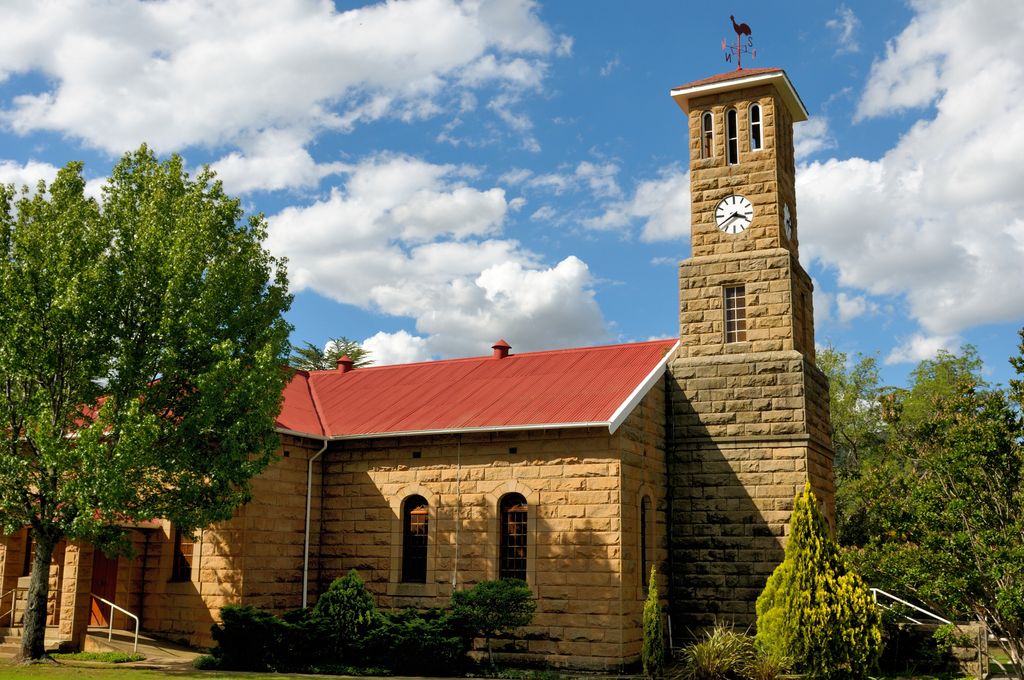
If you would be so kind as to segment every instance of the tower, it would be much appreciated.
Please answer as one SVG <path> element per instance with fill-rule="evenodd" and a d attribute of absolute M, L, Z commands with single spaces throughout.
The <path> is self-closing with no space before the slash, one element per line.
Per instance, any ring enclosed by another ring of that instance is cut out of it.
<path fill-rule="evenodd" d="M 755 601 L 772 571 L 781 559 L 793 498 L 808 480 L 831 518 L 834 503 L 827 380 L 814 363 L 812 282 L 800 263 L 792 125 L 808 118 L 805 108 L 783 69 L 741 69 L 673 88 L 671 95 L 689 119 L 692 256 L 680 264 L 680 349 L 670 364 L 669 458 L 671 530 L 670 600 L 674 618 L 684 626 L 698 627 L 723 617 L 740 623 L 753 622 Z"/>

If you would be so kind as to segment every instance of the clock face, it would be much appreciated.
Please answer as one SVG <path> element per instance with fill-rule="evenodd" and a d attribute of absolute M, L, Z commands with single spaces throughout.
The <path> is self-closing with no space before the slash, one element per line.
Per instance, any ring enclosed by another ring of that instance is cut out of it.
<path fill-rule="evenodd" d="M 792 240 L 793 230 L 793 221 L 791 212 L 788 204 L 784 204 L 784 229 L 787 240 Z"/>
<path fill-rule="evenodd" d="M 745 196 L 731 195 L 720 201 L 715 210 L 715 218 L 718 228 L 725 233 L 738 234 L 749 228 L 753 218 L 753 205 Z"/>

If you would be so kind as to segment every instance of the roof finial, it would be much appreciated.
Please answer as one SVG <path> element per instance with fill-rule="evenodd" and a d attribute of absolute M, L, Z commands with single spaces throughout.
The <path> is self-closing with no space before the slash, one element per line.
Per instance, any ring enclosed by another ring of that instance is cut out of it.
<path fill-rule="evenodd" d="M 735 53 L 737 64 L 737 70 L 742 70 L 741 59 L 743 53 L 749 53 L 752 58 L 756 58 L 756 50 L 753 46 L 751 34 L 751 29 L 748 24 L 744 23 L 737 24 L 733 15 L 729 15 L 734 30 L 736 34 L 736 46 L 728 45 L 727 40 L 723 38 L 722 43 L 722 49 L 726 52 L 725 59 L 727 62 L 731 62 L 732 57 Z M 742 36 L 747 36 L 746 42 L 742 43 Z"/>

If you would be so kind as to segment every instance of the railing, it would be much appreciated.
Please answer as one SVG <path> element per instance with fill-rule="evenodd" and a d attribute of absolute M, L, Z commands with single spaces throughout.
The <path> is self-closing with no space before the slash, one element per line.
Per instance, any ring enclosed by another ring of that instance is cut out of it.
<path fill-rule="evenodd" d="M 11 606 L 4 614 L 0 615 L 0 622 L 6 618 L 8 622 L 8 627 L 15 628 L 15 613 L 17 606 L 17 593 L 20 591 L 27 591 L 28 589 L 24 587 L 15 587 L 0 595 L 0 608 L 2 608 L 4 600 L 10 595 L 11 597 Z"/>
<path fill-rule="evenodd" d="M 93 598 L 107 605 L 111 608 L 110 614 L 108 618 L 108 641 L 112 639 L 113 621 L 113 617 L 114 609 L 126 615 L 135 621 L 135 634 L 133 652 L 137 652 L 139 633 L 139 618 L 135 615 L 110 601 L 103 598 L 95 594 L 90 594 Z"/>
<path fill-rule="evenodd" d="M 881 595 L 893 601 L 908 607 L 944 624 L 952 624 L 952 622 L 933 613 L 909 602 L 880 589 L 874 588 L 870 588 L 875 602 L 881 608 L 892 611 L 894 608 L 878 602 L 878 596 Z M 915 619 L 906 614 L 899 612 L 906 619 L 915 624 L 921 625 L 923 623 Z"/>

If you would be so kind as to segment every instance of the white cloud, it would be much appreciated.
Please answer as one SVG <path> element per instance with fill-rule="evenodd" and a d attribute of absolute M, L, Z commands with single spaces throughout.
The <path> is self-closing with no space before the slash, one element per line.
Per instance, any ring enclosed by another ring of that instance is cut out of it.
<path fill-rule="evenodd" d="M 885 363 L 889 365 L 901 363 L 918 363 L 923 360 L 934 358 L 940 350 L 954 352 L 960 347 L 961 339 L 955 336 L 932 336 L 916 334 L 898 346 L 892 349 L 885 359 Z"/>
<path fill-rule="evenodd" d="M 369 352 L 374 365 L 404 364 L 429 360 L 431 357 L 427 349 L 427 342 L 425 338 L 411 334 L 403 330 L 394 333 L 380 332 L 362 341 L 360 345 Z"/>
<path fill-rule="evenodd" d="M 494 340 L 502 336 L 522 350 L 593 343 L 606 338 L 605 322 L 594 299 L 593 282 L 587 265 L 572 255 L 550 267 L 515 241 L 499 237 L 508 206 L 501 188 L 479 189 L 465 184 L 466 168 L 431 164 L 408 156 L 369 157 L 347 170 L 345 185 L 311 206 L 288 208 L 269 218 L 268 247 L 277 255 L 287 256 L 293 291 L 312 289 L 333 300 L 415 320 L 417 336 L 425 339 L 421 350 L 434 357 L 484 354 Z M 405 337 L 391 340 L 381 351 L 396 353 L 396 342 L 412 343 Z"/>
<path fill-rule="evenodd" d="M 28 186 L 30 190 L 34 190 L 39 181 L 42 180 L 49 184 L 54 180 L 59 168 L 48 163 L 29 160 L 23 164 L 10 160 L 2 160 L 0 164 L 0 184 L 13 184 L 18 191 L 24 186 Z"/>
<path fill-rule="evenodd" d="M 584 226 L 599 230 L 624 229 L 637 222 L 642 222 L 641 239 L 647 242 L 688 238 L 690 231 L 690 206 L 689 173 L 677 165 L 663 167 L 657 179 L 641 181 L 637 185 L 631 198 L 609 204 L 601 215 L 584 221 Z"/>
<path fill-rule="evenodd" d="M 820 116 L 814 116 L 794 127 L 794 151 L 796 159 L 800 161 L 820 151 L 834 147 L 835 143 L 829 131 L 827 118 Z"/>
<path fill-rule="evenodd" d="M 837 294 L 835 299 L 838 317 L 840 323 L 847 323 L 867 313 L 875 313 L 879 309 L 877 303 L 869 300 L 864 296 L 852 296 L 842 292 Z"/>
<path fill-rule="evenodd" d="M 616 69 L 621 65 L 620 57 L 616 56 L 611 59 L 602 66 L 599 72 L 602 77 L 607 77 Z"/>
<path fill-rule="evenodd" d="M 1024 239 L 1020 215 L 1024 214 L 1020 158 L 1024 157 L 1024 69 L 1018 56 L 1024 49 L 1024 31 L 997 30 L 992 25 L 1024 26 L 1024 6 L 1016 3 L 948 2 L 916 5 L 919 13 L 875 65 L 859 105 L 863 115 L 880 115 L 935 101 L 934 115 L 917 121 L 895 146 L 876 161 L 855 158 L 803 164 L 798 170 L 799 222 L 803 253 L 838 272 L 839 285 L 869 293 L 905 296 L 910 316 L 925 332 L 906 347 L 926 347 L 925 339 L 948 341 L 967 327 L 1024 319 Z M 907 348 L 893 356 L 917 356 Z"/>
<path fill-rule="evenodd" d="M 196 145 L 242 147 L 242 154 L 231 154 L 220 163 L 237 184 L 245 171 L 254 173 L 253 188 L 278 188 L 287 182 L 270 168 L 276 159 L 295 170 L 299 187 L 324 173 L 294 144 L 262 140 L 265 135 L 286 134 L 305 144 L 323 129 L 349 130 L 359 123 L 386 117 L 410 121 L 466 107 L 469 89 L 493 84 L 510 94 L 539 87 L 547 70 L 547 58 L 571 50 L 571 39 L 554 35 L 540 19 L 533 0 L 408 0 L 338 11 L 333 3 L 310 0 L 254 4 L 245 0 L 111 3 L 93 0 L 53 4 L 24 0 L 0 4 L 0 21 L 6 36 L 0 43 L 0 81 L 13 74 L 36 72 L 48 83 L 36 92 L 14 97 L 0 116 L 15 132 L 54 131 L 116 154 L 136 147 L 144 140 L 163 153 Z M 524 115 L 504 109 L 498 112 L 522 130 Z"/>
<path fill-rule="evenodd" d="M 838 45 L 835 54 L 853 53 L 858 52 L 860 48 L 855 35 L 860 26 L 860 21 L 853 11 L 842 3 L 837 9 L 835 18 L 826 21 L 826 27 L 835 32 Z"/>
<path fill-rule="evenodd" d="M 544 205 L 529 216 L 532 221 L 551 221 L 558 215 L 557 211 L 551 205 Z"/>
<path fill-rule="evenodd" d="M 275 190 L 298 187 L 315 188 L 323 177 L 345 171 L 346 167 L 344 163 L 316 163 L 305 147 L 309 140 L 302 134 L 280 130 L 268 130 L 251 138 L 238 141 L 244 153 L 233 152 L 217 161 L 211 166 L 231 194 L 247 193 L 256 190 Z"/>

